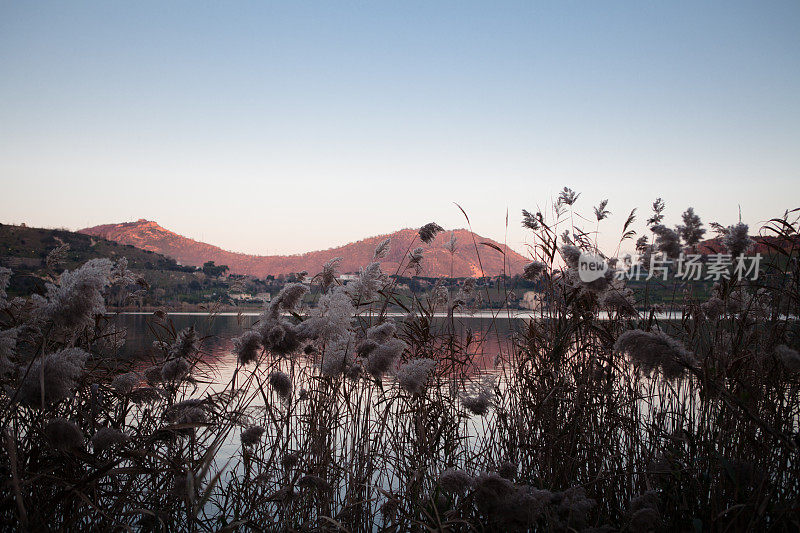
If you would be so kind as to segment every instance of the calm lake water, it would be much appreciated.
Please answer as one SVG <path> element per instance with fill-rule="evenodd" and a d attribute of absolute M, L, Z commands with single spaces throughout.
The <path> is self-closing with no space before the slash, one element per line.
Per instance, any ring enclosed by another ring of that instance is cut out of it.
<path fill-rule="evenodd" d="M 232 351 L 232 340 L 254 324 L 259 316 L 253 313 L 240 315 L 229 313 L 211 315 L 203 313 L 171 313 L 169 317 L 176 331 L 193 326 L 202 338 L 203 361 L 218 374 L 217 379 L 221 381 L 232 374 L 236 366 L 236 358 Z M 511 335 L 524 325 L 524 319 L 506 316 L 494 317 L 490 312 L 471 316 L 456 317 L 453 321 L 455 332 L 463 339 L 472 339 L 468 349 L 478 371 L 491 371 L 497 358 L 510 350 Z M 156 336 L 165 334 L 151 313 L 121 313 L 112 318 L 117 326 L 127 329 L 127 342 L 117 353 L 122 357 L 147 361 L 161 356 L 153 347 Z M 434 319 L 432 331 L 449 331 L 451 321 L 443 316 Z M 400 322 L 403 316 L 391 317 Z"/>
<path fill-rule="evenodd" d="M 519 331 L 534 314 L 527 311 L 491 311 L 483 310 L 471 315 L 458 315 L 452 320 L 456 332 L 462 339 L 471 338 L 469 352 L 478 370 L 491 371 L 498 356 L 507 354 L 510 350 L 512 334 Z M 254 324 L 258 318 L 258 313 L 249 312 L 240 314 L 232 313 L 170 313 L 169 317 L 177 331 L 193 325 L 202 339 L 202 348 L 205 355 L 203 361 L 223 375 L 230 375 L 236 366 L 236 359 L 232 352 L 232 340 Z M 164 335 L 164 331 L 157 327 L 152 313 L 120 313 L 112 317 L 117 326 L 127 329 L 127 341 L 117 354 L 123 357 L 134 359 L 149 360 L 153 357 L 160 358 L 161 354 L 154 350 L 153 343 L 157 338 L 154 332 Z M 432 333 L 448 332 L 452 322 L 444 314 L 437 314 L 432 326 Z M 659 320 L 673 320 L 681 318 L 673 313 L 658 313 L 655 318 Z M 388 315 L 399 323 L 403 320 L 403 314 Z M 536 313 L 535 317 L 541 320 L 541 314 Z M 601 314 L 600 319 L 606 318 Z"/>

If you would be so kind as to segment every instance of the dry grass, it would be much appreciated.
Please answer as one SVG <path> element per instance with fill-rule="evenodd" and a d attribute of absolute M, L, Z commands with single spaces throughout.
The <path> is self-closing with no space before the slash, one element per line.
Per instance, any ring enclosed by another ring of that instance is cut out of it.
<path fill-rule="evenodd" d="M 640 301 L 635 315 L 612 313 L 605 319 L 601 295 L 565 280 L 558 253 L 557 224 L 568 223 L 577 246 L 593 247 L 572 224 L 572 204 L 561 204 L 550 225 L 539 219 L 533 253 L 544 264 L 547 307 L 518 334 L 503 340 L 502 354 L 491 373 L 478 372 L 473 358 L 478 340 L 463 336 L 456 316 L 435 320 L 433 311 L 452 310 L 455 294 L 446 302 L 417 301 L 394 335 L 406 344 L 399 362 L 432 357 L 437 364 L 425 383 L 409 392 L 388 375 L 355 374 L 361 359 L 354 349 L 382 319 L 392 296 L 388 290 L 355 302 L 359 319 L 352 324 L 352 364 L 336 377 L 323 376 L 318 366 L 331 344 L 307 337 L 290 356 L 259 348 L 256 363 L 239 367 L 224 384 L 205 363 L 202 335 L 195 345 L 174 328 L 168 316 L 155 315 L 150 322 L 153 337 L 163 342 L 158 365 L 183 357 L 192 371 L 168 383 L 149 371 L 130 391 L 113 378 L 129 370 L 100 352 L 106 319 L 95 316 L 93 326 L 64 332 L 36 318 L 36 302 L 15 302 L 1 311 L 4 332 L 16 327 L 18 338 L 3 379 L 0 520 L 4 529 L 258 530 L 392 531 L 427 530 L 630 530 L 797 530 L 800 487 L 798 448 L 800 377 L 775 355 L 777 345 L 798 348 L 799 273 L 795 248 L 775 249 L 759 283 L 723 282 L 717 292 L 725 307 L 720 318 L 708 318 L 690 292 L 680 298 L 665 321 Z M 67 399 L 41 406 L 22 406 L 16 391 L 34 361 L 64 346 L 79 346 L 91 353 L 82 376 Z M 664 332 L 694 355 L 671 380 L 657 371 L 649 376 L 613 347 L 621 334 L 632 329 Z M 46 430 L 56 417 L 76 423 L 84 443 L 79 446 Z M 797 243 L 798 224 L 783 217 L 761 230 Z M 125 434 L 107 443 L 92 439 L 101 428 L 114 428 Z M 292 379 L 288 395 L 274 373 L 280 371 Z M 251 430 L 242 445 L 238 434 L 254 425 L 264 430 Z M 305 317 L 286 315 L 294 326 Z"/>

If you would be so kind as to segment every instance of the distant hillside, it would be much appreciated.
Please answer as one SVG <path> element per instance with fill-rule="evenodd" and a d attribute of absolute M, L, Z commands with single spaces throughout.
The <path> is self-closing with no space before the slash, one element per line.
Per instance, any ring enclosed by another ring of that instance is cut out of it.
<path fill-rule="evenodd" d="M 189 282 L 202 275 L 197 273 L 194 268 L 181 266 L 173 259 L 154 252 L 140 249 L 101 238 L 68 231 L 0 224 L 0 266 L 11 268 L 14 273 L 10 289 L 13 294 L 25 294 L 44 291 L 44 282 L 39 275 L 45 273 L 47 254 L 62 244 L 66 244 L 70 247 L 58 271 L 65 269 L 73 270 L 90 259 L 105 257 L 114 260 L 125 257 L 131 270 L 135 271 L 151 284 L 168 287 L 175 287 Z"/>
<path fill-rule="evenodd" d="M 418 239 L 412 244 L 417 231 L 408 228 L 388 235 L 376 236 L 335 248 L 289 256 L 258 256 L 227 251 L 215 246 L 190 239 L 163 228 L 155 222 L 142 219 L 135 222 L 102 225 L 80 230 L 84 234 L 96 236 L 160 253 L 173 258 L 185 265 L 201 266 L 207 261 L 228 265 L 232 273 L 250 275 L 259 277 L 305 271 L 315 275 L 327 261 L 336 257 L 342 257 L 340 272 L 356 272 L 371 261 L 375 247 L 387 237 L 391 237 L 391 249 L 383 264 L 384 272 L 393 273 L 406 254 L 409 247 L 422 246 L 425 250 L 422 275 L 433 277 L 450 276 L 461 277 L 495 276 L 505 272 L 512 275 L 521 272 L 527 261 L 524 257 L 510 249 L 505 248 L 505 270 L 503 254 L 489 246 L 479 244 L 485 242 L 503 249 L 503 244 L 475 235 L 480 255 L 480 263 L 476 253 L 472 234 L 464 229 L 455 230 L 458 248 L 453 256 L 444 248 L 450 237 L 450 231 L 441 233 L 431 245 L 423 245 Z"/>
<path fill-rule="evenodd" d="M 124 257 L 128 260 L 130 268 L 136 270 L 167 270 L 182 271 L 190 269 L 182 267 L 173 259 L 158 253 L 94 236 L 69 231 L 0 224 L 0 266 L 29 271 L 34 271 L 45 267 L 45 263 L 48 253 L 62 244 L 68 244 L 70 248 L 61 266 L 71 270 L 90 259 L 104 257 L 112 259 Z"/>

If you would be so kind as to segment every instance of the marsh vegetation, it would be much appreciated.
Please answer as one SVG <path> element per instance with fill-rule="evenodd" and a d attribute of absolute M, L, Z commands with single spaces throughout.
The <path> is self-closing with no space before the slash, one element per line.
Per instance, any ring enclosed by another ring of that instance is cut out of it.
<path fill-rule="evenodd" d="M 675 306 L 659 310 L 610 275 L 585 283 L 577 274 L 577 253 L 598 253 L 596 233 L 607 212 L 605 203 L 593 212 L 598 226 L 585 233 L 577 225 L 576 194 L 566 189 L 546 214 L 523 212 L 523 223 L 533 233 L 526 278 L 542 282 L 547 305 L 516 334 L 505 336 L 491 373 L 482 372 L 474 358 L 476 340 L 459 329 L 458 312 L 468 312 L 481 290 L 468 279 L 456 290 L 442 285 L 406 306 L 404 318 L 388 318 L 387 307 L 395 304 L 391 274 L 408 275 L 424 260 L 425 244 L 442 229 L 428 223 L 397 272 L 382 272 L 381 261 L 391 243 L 382 243 L 355 282 L 338 284 L 334 259 L 315 277 L 323 289 L 312 307 L 301 304 L 308 288 L 289 283 L 232 343 L 238 364 L 222 378 L 204 356 L 208 340 L 200 328 L 177 329 L 168 313 L 156 312 L 148 321 L 156 356 L 146 362 L 109 357 L 125 336 L 104 304 L 137 286 L 124 261 L 95 259 L 74 270 L 58 272 L 56 255 L 46 295 L 8 300 L 0 290 L 0 359 L 2 364 L 0 474 L 0 521 L 5 529 L 246 531 L 251 530 L 302 531 L 547 531 L 798 530 L 800 377 L 798 225 L 791 212 L 766 224 L 758 233 L 781 241 L 763 262 L 758 280 L 720 279 L 710 297 L 693 294 L 691 284 L 674 281 Z M 697 244 L 696 232 L 671 230 L 660 224 L 665 206 L 656 203 L 639 248 L 646 254 L 671 254 Z M 718 228 L 732 254 L 745 253 L 751 242 L 746 225 Z M 633 243 L 633 212 L 621 236 Z M 0 272 L 1 290 L 10 273 Z M 481 247 L 477 241 L 455 245 Z"/>

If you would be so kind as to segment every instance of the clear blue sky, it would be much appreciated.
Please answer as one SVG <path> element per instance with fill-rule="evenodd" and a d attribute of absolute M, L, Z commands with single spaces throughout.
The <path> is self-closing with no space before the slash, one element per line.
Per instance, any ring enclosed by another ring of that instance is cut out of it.
<path fill-rule="evenodd" d="M 318 249 L 435 220 L 446 227 L 463 227 L 463 217 L 452 202 L 465 206 L 478 233 L 503 240 L 506 209 L 510 212 L 508 242 L 520 250 L 527 236 L 519 226 L 520 209 L 544 206 L 565 184 L 583 193 L 577 207 L 586 209 L 607 197 L 614 216 L 601 227 L 607 247 L 616 242 L 625 216 L 633 206 L 644 212 L 657 195 L 666 199 L 670 224 L 691 204 L 706 222 L 735 223 L 740 203 L 744 220 L 753 224 L 800 205 L 800 2 L 290 2 L 0 2 L 0 221 L 72 228 L 148 217 L 183 234 L 241 252 L 289 253 Z"/>

